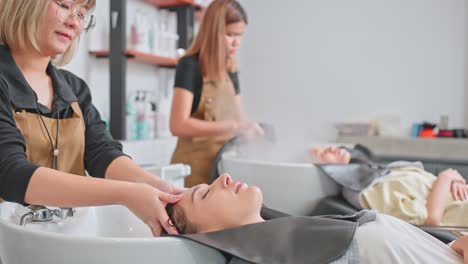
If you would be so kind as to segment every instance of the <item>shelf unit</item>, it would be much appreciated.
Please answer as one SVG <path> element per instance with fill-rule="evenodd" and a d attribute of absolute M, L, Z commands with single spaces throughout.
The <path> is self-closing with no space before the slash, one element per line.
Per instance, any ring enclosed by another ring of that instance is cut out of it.
<path fill-rule="evenodd" d="M 174 67 L 177 63 L 176 59 L 131 50 L 127 50 L 126 45 L 126 24 L 127 0 L 110 0 L 110 47 L 109 52 L 105 51 L 91 51 L 90 53 L 98 57 L 109 57 L 110 71 L 110 98 L 111 102 L 110 107 L 110 129 L 111 133 L 115 139 L 122 140 L 126 140 L 126 115 L 125 111 L 126 99 L 126 83 L 127 61 L 129 58 L 138 62 L 146 63 L 159 66 Z M 194 18 L 195 11 L 201 7 L 192 0 L 143 0 L 157 8 L 166 8 L 177 13 L 177 29 L 179 37 L 178 47 L 184 49 L 188 48 L 193 38 Z"/>
<path fill-rule="evenodd" d="M 192 0 L 143 0 L 147 3 L 151 4 L 160 8 L 168 8 L 181 6 L 188 5 L 193 6 L 197 8 L 201 8 L 201 6 L 197 4 Z"/>
<path fill-rule="evenodd" d="M 142 52 L 134 50 L 125 50 L 123 53 L 127 58 L 137 62 L 159 66 L 166 67 L 176 67 L 178 59 L 169 57 L 154 55 L 154 54 Z M 108 58 L 110 53 L 109 51 L 90 51 L 89 53 L 94 56 L 98 58 Z"/>

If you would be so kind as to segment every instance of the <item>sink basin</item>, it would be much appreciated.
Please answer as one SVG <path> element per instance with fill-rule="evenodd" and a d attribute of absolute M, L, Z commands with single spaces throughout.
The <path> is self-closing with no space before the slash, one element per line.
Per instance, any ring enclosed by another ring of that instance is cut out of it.
<path fill-rule="evenodd" d="M 120 264 L 136 263 L 140 264 L 171 263 L 225 263 L 225 259 L 218 251 L 187 240 L 171 237 L 154 238 L 149 228 L 125 207 L 121 206 L 109 206 L 77 208 L 74 216 L 65 220 L 55 219 L 51 222 L 37 223 L 30 223 L 25 226 L 19 226 L 19 219 L 26 209 L 18 204 L 3 202 L 0 206 L 0 253 L 2 264 L 23 264 L 27 263 L 74 264 L 101 264 L 105 263 Z"/>

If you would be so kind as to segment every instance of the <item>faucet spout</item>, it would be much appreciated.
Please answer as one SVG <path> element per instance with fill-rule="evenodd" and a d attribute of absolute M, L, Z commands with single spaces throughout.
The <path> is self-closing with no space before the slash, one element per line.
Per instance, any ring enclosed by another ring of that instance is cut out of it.
<path fill-rule="evenodd" d="M 24 226 L 28 223 L 32 222 L 34 217 L 34 213 L 33 212 L 29 212 L 25 214 L 21 217 L 20 222 L 20 226 Z"/>
<path fill-rule="evenodd" d="M 74 208 L 68 208 L 50 209 L 44 206 L 28 205 L 29 211 L 23 215 L 20 220 L 20 225 L 23 226 L 29 223 L 34 222 L 44 222 L 53 221 L 53 215 L 61 219 L 65 219 L 74 215 Z"/>
<path fill-rule="evenodd" d="M 75 212 L 75 209 L 71 208 L 60 208 L 58 209 L 52 210 L 53 215 L 54 215 L 61 219 L 65 219 L 71 217 L 73 217 Z"/>

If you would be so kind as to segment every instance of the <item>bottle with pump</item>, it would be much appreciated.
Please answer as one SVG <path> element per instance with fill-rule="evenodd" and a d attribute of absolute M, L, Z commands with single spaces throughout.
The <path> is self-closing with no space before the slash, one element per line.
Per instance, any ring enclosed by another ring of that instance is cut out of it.
<path fill-rule="evenodd" d="M 142 140 L 149 139 L 149 132 L 147 118 L 147 109 L 146 104 L 147 106 L 146 92 L 139 92 L 139 94 L 137 104 L 137 129 L 138 139 Z"/>
<path fill-rule="evenodd" d="M 147 113 L 146 117 L 148 125 L 148 135 L 150 139 L 152 139 L 156 138 L 156 128 L 157 110 L 157 106 L 153 95 L 148 101 L 147 104 Z"/>
<path fill-rule="evenodd" d="M 134 140 L 138 139 L 137 132 L 137 126 L 136 128 L 137 122 L 137 121 L 136 98 L 133 96 L 129 96 L 129 98 L 127 98 L 126 105 L 126 131 L 127 139 L 130 140 Z"/>

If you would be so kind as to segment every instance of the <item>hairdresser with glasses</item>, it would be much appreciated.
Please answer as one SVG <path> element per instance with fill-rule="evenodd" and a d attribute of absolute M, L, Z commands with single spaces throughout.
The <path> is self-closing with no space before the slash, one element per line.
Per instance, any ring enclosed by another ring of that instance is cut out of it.
<path fill-rule="evenodd" d="M 91 28 L 94 22 L 91 12 L 95 5 L 95 0 L 56 1 L 52 0 L 0 0 L 0 197 L 7 201 L 23 204 L 32 204 L 61 207 L 74 207 L 118 204 L 126 206 L 150 227 L 155 235 L 160 234 L 168 217 L 165 211 L 165 204 L 179 201 L 179 189 L 157 177 L 146 172 L 121 152 L 121 144 L 113 140 L 98 112 L 92 103 L 90 91 L 86 83 L 71 73 L 55 68 L 69 62 L 81 33 Z M 85 171 L 95 177 L 86 177 Z"/>
<path fill-rule="evenodd" d="M 247 135 L 251 137 L 263 134 L 263 130 L 255 123 L 245 122 L 241 111 L 241 102 L 237 68 L 234 57 L 239 47 L 248 22 L 246 12 L 236 0 L 214 0 L 205 10 L 198 34 L 184 57 L 180 59 L 176 70 L 175 89 L 172 107 L 170 125 L 172 133 L 178 137 L 177 145 L 172 158 L 172 163 L 185 163 L 190 165 L 193 173 L 185 179 L 185 187 L 191 187 L 203 183 L 208 183 L 210 175 L 210 170 L 216 154 L 227 140 L 237 135 Z"/>

